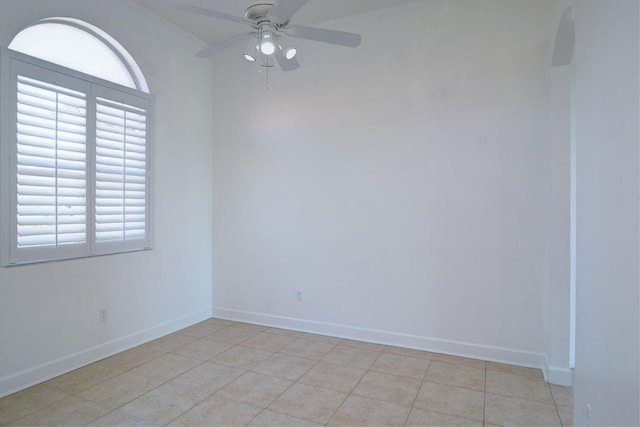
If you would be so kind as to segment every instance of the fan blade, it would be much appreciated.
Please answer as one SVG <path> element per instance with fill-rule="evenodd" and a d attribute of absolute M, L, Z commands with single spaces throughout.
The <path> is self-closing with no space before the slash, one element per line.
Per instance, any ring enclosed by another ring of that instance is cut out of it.
<path fill-rule="evenodd" d="M 248 22 L 245 18 L 227 14 L 225 13 L 188 4 L 177 4 L 174 8 L 188 12 L 194 13 L 225 20 L 243 24 L 245 24 Z"/>
<path fill-rule="evenodd" d="M 349 47 L 357 47 L 361 42 L 361 36 L 357 34 L 339 31 L 323 29 L 320 28 L 292 25 L 281 31 L 293 37 L 317 41 Z"/>
<path fill-rule="evenodd" d="M 253 32 L 248 32 L 246 33 L 242 33 L 225 40 L 221 42 L 211 46 L 195 54 L 200 57 L 209 57 L 226 49 L 238 43 L 248 39 L 257 35 Z"/>
<path fill-rule="evenodd" d="M 291 71 L 297 69 L 299 65 L 298 61 L 294 58 L 287 60 L 284 55 L 281 49 L 277 48 L 274 54 L 278 63 L 283 71 Z"/>
<path fill-rule="evenodd" d="M 290 19 L 292 15 L 296 13 L 300 8 L 306 4 L 310 0 L 276 0 L 276 1 L 269 11 L 267 16 L 274 24 L 281 25 L 287 23 Z"/>

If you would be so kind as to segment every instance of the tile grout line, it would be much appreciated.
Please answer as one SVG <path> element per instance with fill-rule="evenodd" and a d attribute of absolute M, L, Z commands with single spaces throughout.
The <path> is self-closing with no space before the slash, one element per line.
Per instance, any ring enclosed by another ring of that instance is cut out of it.
<path fill-rule="evenodd" d="M 100 406 L 101 407 L 108 410 L 106 413 L 92 420 L 88 423 L 86 425 L 90 424 L 103 417 L 118 410 L 127 404 L 141 397 L 166 384 L 181 375 L 192 370 L 206 362 L 202 362 L 162 383 L 146 392 L 114 408 L 109 408 L 84 397 L 79 394 L 113 379 L 119 376 L 129 372 L 147 363 L 169 354 L 176 355 L 170 352 L 176 349 L 175 348 L 168 351 L 163 351 L 163 353 L 138 365 L 133 367 L 96 384 L 86 388 L 76 393 L 69 393 L 57 388 L 53 387 L 56 390 L 64 392 L 85 402 Z M 34 413 L 38 411 L 55 405 L 55 403 L 36 410 L 30 413 Z M 124 413 L 140 418 L 140 417 L 123 411 Z M 96 363 L 113 356 L 108 357 L 95 362 Z M 13 422 L 17 421 L 23 417 L 13 421 Z M 190 358 L 194 360 L 200 360 L 198 359 Z M 157 339 L 162 339 L 162 337 Z"/>
<path fill-rule="evenodd" d="M 332 414 L 329 418 L 329 420 L 323 425 L 327 426 L 335 416 L 339 410 L 343 407 L 345 402 L 353 395 L 353 392 L 358 386 L 362 380 L 367 374 L 369 372 L 370 368 L 378 359 L 383 352 L 382 350 L 376 359 L 373 363 L 372 363 L 370 367 L 366 369 L 364 373 L 360 378 L 357 383 L 353 386 L 341 403 Z"/>
<path fill-rule="evenodd" d="M 561 426 L 563 426 L 564 425 L 562 419 L 561 415 L 560 417 L 560 412 L 558 406 L 555 395 L 554 395 L 550 385 L 551 384 L 547 383 L 548 388 L 553 400 L 556 411 L 560 425 Z"/>
<path fill-rule="evenodd" d="M 480 392 L 479 390 L 466 387 L 462 386 L 455 385 L 428 380 L 427 377 L 428 369 L 423 381 L 423 385 L 426 383 L 430 383 L 435 384 L 464 389 L 469 391 Z M 465 417 L 458 414 L 452 414 L 432 409 L 425 409 L 425 410 L 436 413 L 444 415 L 450 417 L 454 417 L 464 419 L 471 422 L 476 422 L 479 420 Z M 441 362 L 457 366 L 469 366 L 467 365 L 461 365 L 453 363 L 445 362 Z M 485 370 L 485 381 L 484 390 L 486 390 L 486 367 Z M 484 427 L 484 402 L 483 405 L 483 418 L 482 422 Z M 483 403 L 486 393 L 483 392 Z M 417 408 L 413 407 L 416 409 L 420 409 L 422 408 Z M 480 369 L 479 367 L 475 369 Z"/>
<path fill-rule="evenodd" d="M 410 408 L 409 412 L 406 417 L 404 423 L 405 427 L 407 425 L 409 418 L 415 407 L 415 402 L 416 402 L 421 390 L 422 390 L 422 386 L 424 385 L 426 376 L 430 365 L 431 365 L 431 360 L 428 360 L 427 368 L 426 368 L 421 380 L 420 386 L 419 386 Z"/>
<path fill-rule="evenodd" d="M 76 395 L 69 393 L 65 392 L 56 388 L 49 386 L 44 386 L 45 387 L 50 389 L 54 391 L 60 392 L 69 395 L 49 404 L 43 406 L 35 408 L 24 415 L 14 419 L 10 419 L 2 426 L 7 426 L 20 420 L 21 419 L 26 417 L 36 412 L 50 407 L 60 403 L 70 397 L 74 397 Z M 28 388 L 4 397 L 1 399 L 4 399 L 8 397 L 22 392 L 30 389 L 34 387 L 42 386 L 47 381 L 40 383 Z"/>
<path fill-rule="evenodd" d="M 484 427 L 486 424 L 486 407 L 487 387 L 487 367 L 485 362 L 484 382 L 483 403 L 483 417 L 482 422 Z"/>
<path fill-rule="evenodd" d="M 134 398 L 124 403 L 116 408 L 112 412 L 120 409 L 124 406 L 138 399 L 143 397 L 174 380 L 175 379 L 184 374 L 191 371 L 207 362 L 208 361 L 200 361 L 202 362 L 170 379 L 141 395 Z M 205 398 L 199 401 L 187 410 L 181 413 L 175 418 L 168 423 L 165 424 L 161 423 L 159 424 L 167 425 L 174 421 L 199 404 L 210 397 L 210 395 Z M 140 416 L 124 411 L 120 411 L 126 414 L 131 415 L 137 418 L 141 418 Z M 165 353 L 165 355 L 169 354 L 176 355 L 170 352 L 178 348 L 177 347 Z M 199 360 L 198 358 L 193 360 Z M 145 420 L 148 418 L 143 418 Z M 155 420 L 150 420 L 156 422 Z"/>
<path fill-rule="evenodd" d="M 247 337 L 246 339 L 242 340 L 238 343 L 233 344 L 225 341 L 218 341 L 226 344 L 230 344 L 232 347 L 217 354 L 186 371 L 160 385 L 146 393 L 136 398 L 131 400 L 130 402 L 139 398 L 140 398 L 154 390 L 168 383 L 182 375 L 208 362 L 219 354 L 221 354 L 230 349 L 239 346 L 243 342 L 247 340 L 252 337 Z M 174 422 L 185 414 L 190 411 L 203 402 L 208 399 L 221 390 L 224 386 L 219 389 L 215 391 L 196 403 L 190 408 L 185 411 L 181 413 L 176 417 L 164 425 L 168 425 Z M 244 371 L 244 372 L 231 380 L 229 383 L 225 384 L 225 386 L 234 381 L 241 376 L 245 374 L 250 371 L 242 368 L 233 367 Z M 206 336 L 212 335 L 219 331 L 233 325 L 227 325 L 216 331 Z M 166 353 L 167 354 L 174 354 L 170 351 L 177 350 L 177 347 Z M 232 367 L 232 366 L 217 363 L 222 366 Z M 117 408 L 118 409 L 127 404 L 124 404 Z M 138 418 L 137 415 L 126 413 L 132 415 Z"/>
<path fill-rule="evenodd" d="M 213 356 L 210 358 L 203 361 L 202 360 L 173 353 L 172 352 L 181 347 L 179 346 L 166 351 L 160 355 L 122 373 L 129 372 L 136 368 L 159 358 L 165 355 L 172 355 L 200 361 L 200 363 L 173 377 L 144 393 L 126 402 L 115 408 L 111 411 L 109 413 L 119 410 L 124 406 L 152 392 L 174 380 L 182 375 L 183 375 L 207 363 L 213 358 L 217 356 L 217 354 Z M 203 399 L 198 401 L 190 408 L 185 411 L 181 413 L 175 418 L 165 425 L 167 425 L 173 422 L 179 418 L 187 412 L 191 410 L 203 402 L 208 399 L 220 390 L 221 388 L 210 394 Z M 226 325 L 210 334 L 205 336 L 209 336 L 232 325 Z M 122 412 L 140 419 L 137 415 L 132 414 L 125 411 L 120 411 Z M 234 380 L 243 375 L 248 371 L 243 369 L 245 372 L 234 378 L 230 382 L 234 381 Z M 217 341 L 227 344 L 231 344 L 233 348 L 239 344 L 233 344 L 222 341 Z M 179 334 L 179 331 L 173 333 Z M 229 366 L 220 364 L 218 365 L 225 366 Z M 224 353 L 223 351 L 218 354 Z M 202 337 L 201 339 L 207 339 Z M 148 420 L 151 421 L 156 421 L 154 420 Z M 99 416 L 96 420 L 100 418 Z M 182 334 L 180 335 L 187 336 Z"/>
<path fill-rule="evenodd" d="M 292 383 L 276 397 L 272 400 L 251 420 L 247 423 L 245 425 L 249 424 L 263 412 L 267 410 L 296 418 L 316 423 L 315 421 L 283 413 L 279 411 L 268 409 L 272 404 L 292 387 L 296 384 L 298 384 L 299 379 L 316 366 L 322 359 L 314 361 L 314 365 L 308 369 L 297 379 L 292 381 Z M 298 339 L 302 339 L 299 337 L 282 347 L 277 351 L 272 354 L 278 354 L 284 356 L 293 357 L 297 357 L 286 353 L 280 353 L 280 350 Z M 258 365 L 256 364 L 250 369 L 246 372 L 250 372 L 271 377 L 271 378 L 282 379 L 282 378 L 271 375 L 259 373 L 251 370 L 254 367 Z M 337 345 L 336 343 L 333 348 L 329 352 L 333 351 Z M 305 360 L 311 360 L 306 358 L 298 357 Z"/>
<path fill-rule="evenodd" d="M 62 401 L 71 397 L 74 397 L 88 403 L 94 404 L 109 410 L 106 414 L 98 417 L 86 424 L 89 424 L 119 409 L 123 404 L 114 409 L 108 408 L 98 403 L 83 397 L 79 394 L 131 371 L 138 367 L 157 359 L 170 352 L 165 352 L 142 363 L 95 384 L 81 390 L 71 393 L 54 386 L 45 385 L 45 383 L 76 371 L 83 368 L 96 364 L 116 355 L 109 356 L 94 362 L 88 365 L 58 376 L 37 385 L 43 385 L 48 388 L 67 394 L 68 396 L 61 400 L 34 410 L 23 416 L 10 422 L 16 422 L 34 413 L 57 405 Z M 146 343 L 124 351 L 129 351 L 135 348 L 148 344 Z M 131 400 L 131 401 L 136 399 L 137 397 Z M 157 338 L 162 339 L 163 337 Z M 129 401 L 124 404 L 131 402 Z"/>
<path fill-rule="evenodd" d="M 346 400 L 347 400 L 351 393 L 349 392 L 350 393 L 346 393 L 346 395 L 342 401 L 338 406 L 328 418 L 326 422 L 322 424 L 324 425 L 328 425 L 328 424 L 342 406 Z M 317 361 L 314 367 L 318 365 L 318 364 L 322 362 L 325 363 L 330 363 L 328 362 L 324 362 L 323 360 L 325 356 L 335 350 L 341 342 L 342 340 L 335 344 L 334 346 L 329 352 L 324 355 L 321 359 Z M 309 384 L 310 385 L 315 387 L 324 388 L 318 386 Z M 358 381 L 359 384 L 359 382 L 362 378 Z M 332 390 L 330 391 L 334 391 L 336 390 Z M 301 383 L 304 384 L 306 383 Z M 355 390 L 355 385 L 354 388 Z M 331 389 L 326 389 L 329 390 Z"/>

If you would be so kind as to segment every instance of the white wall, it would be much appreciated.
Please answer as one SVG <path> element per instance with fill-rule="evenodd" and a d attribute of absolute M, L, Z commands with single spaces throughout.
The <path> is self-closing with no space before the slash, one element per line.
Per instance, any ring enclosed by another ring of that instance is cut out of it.
<path fill-rule="evenodd" d="M 211 64 L 195 58 L 192 53 L 204 47 L 201 43 L 127 0 L 94 1 L 70 0 L 0 0 L 0 45 L 5 47 L 20 29 L 36 20 L 51 16 L 67 16 L 82 19 L 101 28 L 118 40 L 138 61 L 156 98 L 153 155 L 154 182 L 155 246 L 152 251 L 0 269 L 0 396 L 109 354 L 207 318 L 211 311 L 211 138 Z M 107 310 L 107 323 L 99 323 L 99 311 L 102 307 Z"/>
<path fill-rule="evenodd" d="M 640 252 L 639 201 L 640 196 L 639 103 L 639 8 L 637 0 L 620 0 L 604 2 L 597 0 L 576 1 L 576 123 L 577 163 L 577 297 L 575 395 L 575 425 L 639 425 L 640 378 L 639 259 Z M 588 415 L 587 404 L 593 409 Z"/>
<path fill-rule="evenodd" d="M 553 1 L 485 1 L 423 1 L 328 23 L 326 27 L 362 33 L 364 43 L 355 50 L 298 40 L 300 69 L 289 73 L 271 71 L 271 90 L 264 90 L 265 78 L 233 52 L 217 57 L 215 67 L 213 302 L 215 314 L 225 317 L 542 367 L 545 352 L 546 292 L 545 241 L 548 192 L 548 106 L 549 42 Z M 296 291 L 302 291 L 303 302 L 296 301 Z"/>

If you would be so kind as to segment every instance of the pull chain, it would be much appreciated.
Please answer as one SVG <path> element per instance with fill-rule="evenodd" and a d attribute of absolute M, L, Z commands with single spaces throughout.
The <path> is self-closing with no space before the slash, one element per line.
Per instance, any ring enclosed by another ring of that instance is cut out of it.
<path fill-rule="evenodd" d="M 269 68 L 267 65 L 266 70 L 266 87 L 264 87 L 268 90 L 270 89 L 269 80 Z"/>
<path fill-rule="evenodd" d="M 259 74 L 265 74 L 266 81 L 265 88 L 266 90 L 270 89 L 269 78 L 269 65 L 268 60 L 269 60 L 268 56 L 266 59 L 267 63 L 265 65 L 264 58 L 265 57 L 262 57 L 260 63 L 260 67 L 258 71 Z"/>

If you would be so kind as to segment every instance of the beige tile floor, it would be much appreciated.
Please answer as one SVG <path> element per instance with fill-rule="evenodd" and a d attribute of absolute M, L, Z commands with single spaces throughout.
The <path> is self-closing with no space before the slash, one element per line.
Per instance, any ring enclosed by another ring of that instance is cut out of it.
<path fill-rule="evenodd" d="M 84 425 L 99 426 L 222 425 L 276 426 L 299 425 L 396 425 L 419 426 L 444 425 L 572 425 L 572 389 L 546 384 L 539 370 L 401 348 L 297 332 L 217 319 L 211 319 L 162 338 L 92 364 L 0 400 L 0 425 Z"/>

